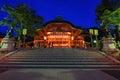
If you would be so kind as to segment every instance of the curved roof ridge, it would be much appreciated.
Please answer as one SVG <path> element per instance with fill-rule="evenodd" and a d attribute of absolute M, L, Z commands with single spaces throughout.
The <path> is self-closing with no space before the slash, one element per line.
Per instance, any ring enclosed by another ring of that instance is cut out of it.
<path fill-rule="evenodd" d="M 71 25 L 72 27 L 76 27 L 69 21 L 65 20 L 60 16 L 58 16 L 53 20 L 51 20 L 45 23 L 44 26 L 45 26 L 51 23 L 62 23 L 60 22 L 64 23 L 67 23 Z"/>

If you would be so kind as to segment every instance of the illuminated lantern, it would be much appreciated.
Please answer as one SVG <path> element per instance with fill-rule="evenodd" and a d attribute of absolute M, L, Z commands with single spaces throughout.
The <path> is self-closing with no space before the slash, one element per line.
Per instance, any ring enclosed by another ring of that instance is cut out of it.
<path fill-rule="evenodd" d="M 23 29 L 23 33 L 21 34 L 26 35 L 27 33 L 27 29 Z"/>
<path fill-rule="evenodd" d="M 92 34 L 93 34 L 93 29 L 89 29 L 89 33 Z"/>
<path fill-rule="evenodd" d="M 94 31 L 95 36 L 96 35 L 98 35 L 98 30 L 96 28 Z"/>

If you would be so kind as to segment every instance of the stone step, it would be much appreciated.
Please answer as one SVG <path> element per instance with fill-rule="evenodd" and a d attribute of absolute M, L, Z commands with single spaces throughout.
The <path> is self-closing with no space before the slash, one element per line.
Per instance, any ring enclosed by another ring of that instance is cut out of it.
<path fill-rule="evenodd" d="M 0 68 L 15 68 L 13 69 L 18 68 L 42 68 L 40 69 L 45 68 L 43 69 L 48 68 L 46 69 L 51 68 L 55 68 L 53 69 L 58 68 L 63 69 L 64 68 L 69 69 L 70 68 L 75 69 L 79 68 L 77 69 L 86 69 L 84 70 L 88 69 L 92 69 L 97 70 L 95 69 L 102 70 L 116 70 L 120 69 L 120 66 L 118 65 L 48 65 L 50 64 L 46 65 L 11 65 L 3 64 L 5 65 L 0 65 Z"/>
<path fill-rule="evenodd" d="M 12 58 L 14 59 L 11 58 L 9 59 L 5 59 L 8 61 L 58 61 L 65 62 L 63 61 L 72 62 L 70 61 L 77 62 L 95 62 L 93 61 L 100 62 L 114 62 L 111 60 L 97 60 L 97 61 L 93 59 L 87 60 L 89 59 L 68 59 L 64 60 L 66 59 L 62 59 L 50 58 L 37 58 L 39 59 L 35 58 L 28 58 L 30 59 L 26 58 L 18 58 L 20 59 L 16 58 Z"/>
<path fill-rule="evenodd" d="M 79 56 L 81 57 L 77 56 L 71 56 L 73 55 L 69 56 L 51 56 L 53 55 L 50 56 L 46 55 L 42 56 L 38 55 L 40 56 L 35 55 L 31 56 L 27 55 L 29 56 L 23 55 L 25 56 L 11 56 L 8 58 L 33 58 L 31 57 L 38 58 L 64 58 L 62 57 L 67 58 L 76 58 L 89 59 L 107 59 L 105 56 L 101 57 L 95 58 L 95 56 L 87 57 L 89 56 L 83 56 L 85 57 Z"/>
<path fill-rule="evenodd" d="M 36 61 L 15 61 L 17 62 L 12 61 L 11 62 L 7 62 L 7 64 L 12 65 L 10 64 L 19 65 L 24 65 L 22 64 L 27 65 L 48 65 L 46 64 L 55 65 L 105 65 L 103 64 L 109 65 L 107 64 L 112 65 L 114 64 L 115 65 L 117 64 L 110 62 L 96 62 L 98 61 L 94 62 L 71 62 L 73 61 L 69 62 L 65 61 L 66 62 L 59 62 L 61 61 L 57 62 L 59 61 L 56 62 L 52 61 L 54 62 L 50 61 L 52 62 L 46 61 L 47 62 L 42 61 L 44 62 L 39 61 L 35 62 Z M 0 64 L 4 64 L 2 63 L 0 63 Z"/>
<path fill-rule="evenodd" d="M 86 60 L 84 59 L 91 60 L 108 60 L 108 58 L 103 58 L 105 59 L 101 58 L 103 59 L 99 58 L 86 58 L 88 57 L 84 58 L 78 57 L 80 58 L 74 57 L 9 57 L 9 59 L 34 59 L 32 58 L 37 59 L 57 59 L 55 58 L 60 59 L 73 59 L 77 60 L 75 59 Z M 7 56 L 7 58 L 8 58 L 8 57 Z"/>
<path fill-rule="evenodd" d="M 22 54 L 24 55 L 17 55 L 19 56 L 15 55 L 17 56 L 13 55 L 15 56 L 11 55 L 10 57 L 80 57 L 87 58 L 85 57 L 92 58 L 97 56 L 86 56 L 88 55 L 84 56 L 80 55 L 82 56 L 78 55 L 80 56 L 74 55 L 70 54 L 72 55 L 33 55 L 35 54 L 31 55 L 27 54 L 29 55 Z M 102 57 L 104 56 L 100 56 L 100 58 L 104 58 L 106 56 Z"/>
<path fill-rule="evenodd" d="M 5 58 L 2 60 L 1 60 L 0 64 L 0 68 L 74 68 L 91 69 L 120 69 L 120 65 L 118 65 L 114 62 L 112 62 L 114 61 L 105 57 L 105 56 L 98 53 L 94 51 L 95 52 L 91 51 L 88 51 L 76 49 L 38 49 L 36 50 L 28 50 L 16 52 L 15 54 L 11 55 L 10 56 Z"/>

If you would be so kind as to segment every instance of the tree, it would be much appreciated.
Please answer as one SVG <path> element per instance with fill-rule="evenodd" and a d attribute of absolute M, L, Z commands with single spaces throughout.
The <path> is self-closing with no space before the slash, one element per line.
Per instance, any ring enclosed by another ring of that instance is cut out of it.
<path fill-rule="evenodd" d="M 26 4 L 20 3 L 16 8 L 15 16 L 17 16 L 17 20 L 20 21 L 21 25 L 21 28 L 26 28 L 28 30 L 28 34 L 34 34 L 36 28 L 39 28 L 43 23 L 43 18 L 41 16 L 37 16 L 35 10 L 32 9 L 28 6 Z"/>
<path fill-rule="evenodd" d="M 26 28 L 28 30 L 28 34 L 32 34 L 31 35 L 35 33 L 37 31 L 34 31 L 38 28 L 40 28 L 40 27 L 43 23 L 43 18 L 41 16 L 37 16 L 35 10 L 31 9 L 28 5 L 21 3 L 20 3 L 17 5 L 19 6 L 13 7 L 9 5 L 4 5 L 2 8 L 2 10 L 8 13 L 7 17 L 3 19 L 0 23 L 2 24 L 0 25 L 5 25 L 11 28 L 12 29 L 14 29 L 12 31 L 16 30 L 18 34 L 19 38 L 21 36 L 23 28 Z"/>
<path fill-rule="evenodd" d="M 102 0 L 101 4 L 97 6 L 95 11 L 97 19 L 96 17 L 96 23 L 101 23 L 102 22 L 101 19 L 102 21 L 101 17 L 104 16 L 104 11 L 107 10 L 111 11 L 111 12 L 115 10 L 119 7 L 120 0 Z"/>
<path fill-rule="evenodd" d="M 4 18 L 4 19 L 0 21 L 0 25 L 4 26 L 8 26 L 10 29 L 9 33 L 10 35 L 11 36 L 14 28 L 12 28 L 16 26 L 17 22 L 12 16 L 8 15 Z M 7 5 L 5 5 L 3 6 L 9 9 L 7 10 L 11 10 L 7 12 L 11 12 L 13 9 L 13 8 Z M 2 9 L 3 11 L 3 8 Z"/>
<path fill-rule="evenodd" d="M 115 26 L 116 29 L 118 33 L 119 41 L 120 39 L 120 8 L 117 8 L 115 11 L 111 12 L 109 12 L 105 17 L 107 18 L 102 20 L 105 25 L 106 23 L 109 27 L 111 25 Z"/>
<path fill-rule="evenodd" d="M 101 4 L 97 6 L 96 11 L 95 11 L 97 19 L 96 17 L 96 23 L 99 24 L 100 24 L 100 28 L 104 29 L 105 32 L 107 32 L 111 30 L 111 25 L 113 25 L 111 21 L 110 22 L 111 17 L 110 16 L 112 12 L 114 12 L 118 7 L 119 9 L 120 4 L 119 6 L 120 0 L 102 0 L 102 3 Z M 112 30 L 113 30 L 113 29 L 112 28 Z"/>

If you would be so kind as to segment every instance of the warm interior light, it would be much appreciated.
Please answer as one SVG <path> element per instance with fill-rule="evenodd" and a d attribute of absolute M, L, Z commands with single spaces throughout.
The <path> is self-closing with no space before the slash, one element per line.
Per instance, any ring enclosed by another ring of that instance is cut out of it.
<path fill-rule="evenodd" d="M 50 32 L 47 32 L 47 34 L 50 34 Z"/>
<path fill-rule="evenodd" d="M 50 35 L 47 37 L 52 38 L 69 38 L 69 36 L 67 35 Z"/>
<path fill-rule="evenodd" d="M 46 36 L 44 36 L 44 40 L 46 40 Z"/>
<path fill-rule="evenodd" d="M 74 38 L 72 35 L 71 39 L 73 40 Z"/>
<path fill-rule="evenodd" d="M 69 31 L 68 34 L 71 34 Z"/>

